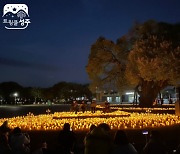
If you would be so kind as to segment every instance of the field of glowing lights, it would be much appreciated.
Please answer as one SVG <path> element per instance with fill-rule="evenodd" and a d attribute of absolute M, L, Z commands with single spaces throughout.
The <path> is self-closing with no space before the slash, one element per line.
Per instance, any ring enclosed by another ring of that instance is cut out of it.
<path fill-rule="evenodd" d="M 93 124 L 97 125 L 101 123 L 106 123 L 110 126 L 112 130 L 121 129 L 142 129 L 151 128 L 166 127 L 180 124 L 180 117 L 176 116 L 173 114 L 156 114 L 149 112 L 152 111 L 148 109 L 146 113 L 132 113 L 119 110 L 109 113 L 104 113 L 101 111 L 97 111 L 97 112 L 93 114 L 89 111 L 85 112 L 86 113 L 79 112 L 76 114 L 73 112 L 56 112 L 52 114 L 51 113 L 47 114 L 34 115 L 31 113 L 25 116 L 20 116 L 9 118 L 4 118 L 0 119 L 0 126 L 4 121 L 8 120 L 8 126 L 13 129 L 14 128 L 18 126 L 19 127 L 23 130 L 29 131 L 32 130 L 40 131 L 49 130 L 59 130 L 63 128 L 64 123 L 70 123 L 71 127 L 74 131 L 85 131 L 89 130 L 90 126 Z"/>

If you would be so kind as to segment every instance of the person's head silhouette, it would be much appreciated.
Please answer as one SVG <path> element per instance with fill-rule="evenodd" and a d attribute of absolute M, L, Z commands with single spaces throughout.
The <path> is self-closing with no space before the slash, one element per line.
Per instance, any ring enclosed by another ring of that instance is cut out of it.
<path fill-rule="evenodd" d="M 65 123 L 63 129 L 65 131 L 70 131 L 70 124 L 69 123 Z"/>

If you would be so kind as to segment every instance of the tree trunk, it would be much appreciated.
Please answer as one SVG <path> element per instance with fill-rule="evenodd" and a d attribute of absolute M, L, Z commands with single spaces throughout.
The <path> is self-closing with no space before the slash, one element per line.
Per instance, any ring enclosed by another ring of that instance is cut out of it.
<path fill-rule="evenodd" d="M 139 91 L 138 90 L 139 85 L 138 84 L 135 88 L 134 97 L 134 101 L 136 106 L 137 106 L 138 96 Z"/>
<path fill-rule="evenodd" d="M 157 83 L 155 85 L 154 82 L 150 81 L 143 81 L 141 84 L 140 98 L 139 100 L 140 102 L 140 106 L 143 107 L 152 107 L 153 103 L 155 100 L 155 99 L 157 96 L 160 89 L 160 88 Z"/>

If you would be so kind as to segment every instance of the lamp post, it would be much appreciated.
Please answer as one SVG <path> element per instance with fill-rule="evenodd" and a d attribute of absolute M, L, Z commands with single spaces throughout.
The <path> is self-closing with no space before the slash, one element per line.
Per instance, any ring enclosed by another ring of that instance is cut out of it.
<path fill-rule="evenodd" d="M 18 93 L 16 91 L 13 95 L 15 98 L 15 104 L 16 106 L 16 102 L 18 95 Z"/>

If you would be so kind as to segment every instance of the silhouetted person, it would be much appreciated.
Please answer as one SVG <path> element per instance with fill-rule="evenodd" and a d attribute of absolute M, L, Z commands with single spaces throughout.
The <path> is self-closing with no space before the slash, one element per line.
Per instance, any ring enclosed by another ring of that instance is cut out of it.
<path fill-rule="evenodd" d="M 88 133 L 86 135 L 84 139 L 84 144 L 86 140 L 86 139 L 90 134 L 96 127 L 93 123 L 90 127 L 90 129 Z"/>
<path fill-rule="evenodd" d="M 8 127 L 8 121 L 4 121 L 2 125 L 0 127 L 0 135 L 4 133 L 8 133 L 12 130 Z"/>
<path fill-rule="evenodd" d="M 157 106 L 158 104 L 158 99 L 156 98 L 153 103 L 153 106 Z"/>
<path fill-rule="evenodd" d="M 71 104 L 71 106 L 70 111 L 73 112 L 74 112 L 74 105 L 75 101 L 74 100 Z"/>
<path fill-rule="evenodd" d="M 110 129 L 111 130 L 108 124 L 104 123 L 102 123 L 97 126 L 103 129 L 103 131 L 106 131 L 106 133 L 110 133 Z"/>
<path fill-rule="evenodd" d="M 0 127 L 0 154 L 11 154 L 12 152 L 11 148 L 9 144 L 9 135 L 10 129 L 7 124 L 7 121 L 5 121 Z"/>
<path fill-rule="evenodd" d="M 79 110 L 79 107 L 77 101 L 75 101 L 74 104 L 74 109 L 76 115 Z"/>
<path fill-rule="evenodd" d="M 11 148 L 8 142 L 8 137 L 7 139 L 6 135 L 2 135 L 1 133 L 0 138 L 0 154 L 11 154 L 12 152 Z"/>
<path fill-rule="evenodd" d="M 125 132 L 122 130 L 118 130 L 115 135 L 114 140 L 114 145 L 112 150 L 112 154 L 120 154 L 118 153 L 127 154 L 137 154 L 137 152 L 133 145 L 130 143 Z"/>
<path fill-rule="evenodd" d="M 163 97 L 162 99 L 161 97 L 161 105 L 163 105 L 164 101 Z"/>
<path fill-rule="evenodd" d="M 110 103 L 106 101 L 105 100 L 105 105 L 104 112 L 106 113 L 110 112 Z"/>
<path fill-rule="evenodd" d="M 90 132 L 97 127 L 93 124 L 90 126 Z"/>
<path fill-rule="evenodd" d="M 83 100 L 80 107 L 83 113 L 85 112 L 86 105 L 84 101 Z"/>
<path fill-rule="evenodd" d="M 173 102 L 171 98 L 169 100 L 169 104 L 172 104 Z"/>
<path fill-rule="evenodd" d="M 73 150 L 76 140 L 76 138 L 74 132 L 70 130 L 70 125 L 69 123 L 65 123 L 64 126 L 63 130 L 60 131 L 58 138 L 58 141 L 60 146 L 59 148 L 61 149 L 59 149 L 62 153 L 63 154 L 70 154 L 70 151 L 71 153 L 74 149 Z"/>
<path fill-rule="evenodd" d="M 101 125 L 100 123 L 100 125 L 92 130 L 86 138 L 85 141 L 85 154 L 110 154 L 112 145 L 112 140 L 110 134 L 110 128 L 107 124 L 103 124 Z"/>
<path fill-rule="evenodd" d="M 37 150 L 32 153 L 33 154 L 50 154 L 50 151 L 48 150 L 46 141 L 43 141 L 41 144 L 41 145 Z"/>
<path fill-rule="evenodd" d="M 5 121 L 4 122 L 0 127 L 0 154 L 3 153 L 1 154 L 5 153 L 3 154 L 8 154 L 12 153 L 11 146 L 10 148 L 9 141 L 9 132 L 12 130 L 8 127 L 8 123 L 9 122 Z"/>
<path fill-rule="evenodd" d="M 18 127 L 14 128 L 14 129 L 10 138 L 10 144 L 12 148 L 13 153 L 16 154 L 29 154 L 30 152 L 30 138 L 28 134 L 24 133 L 22 133 L 21 129 Z"/>
<path fill-rule="evenodd" d="M 146 145 L 145 146 L 143 150 L 143 153 L 146 154 L 167 154 L 167 152 L 165 146 L 163 145 L 163 141 L 161 139 L 160 133 L 157 131 L 152 131 L 151 134 L 150 139 Z"/>
<path fill-rule="evenodd" d="M 96 112 L 96 104 L 97 106 L 96 101 L 93 100 L 91 103 L 91 112 L 94 113 Z"/>

